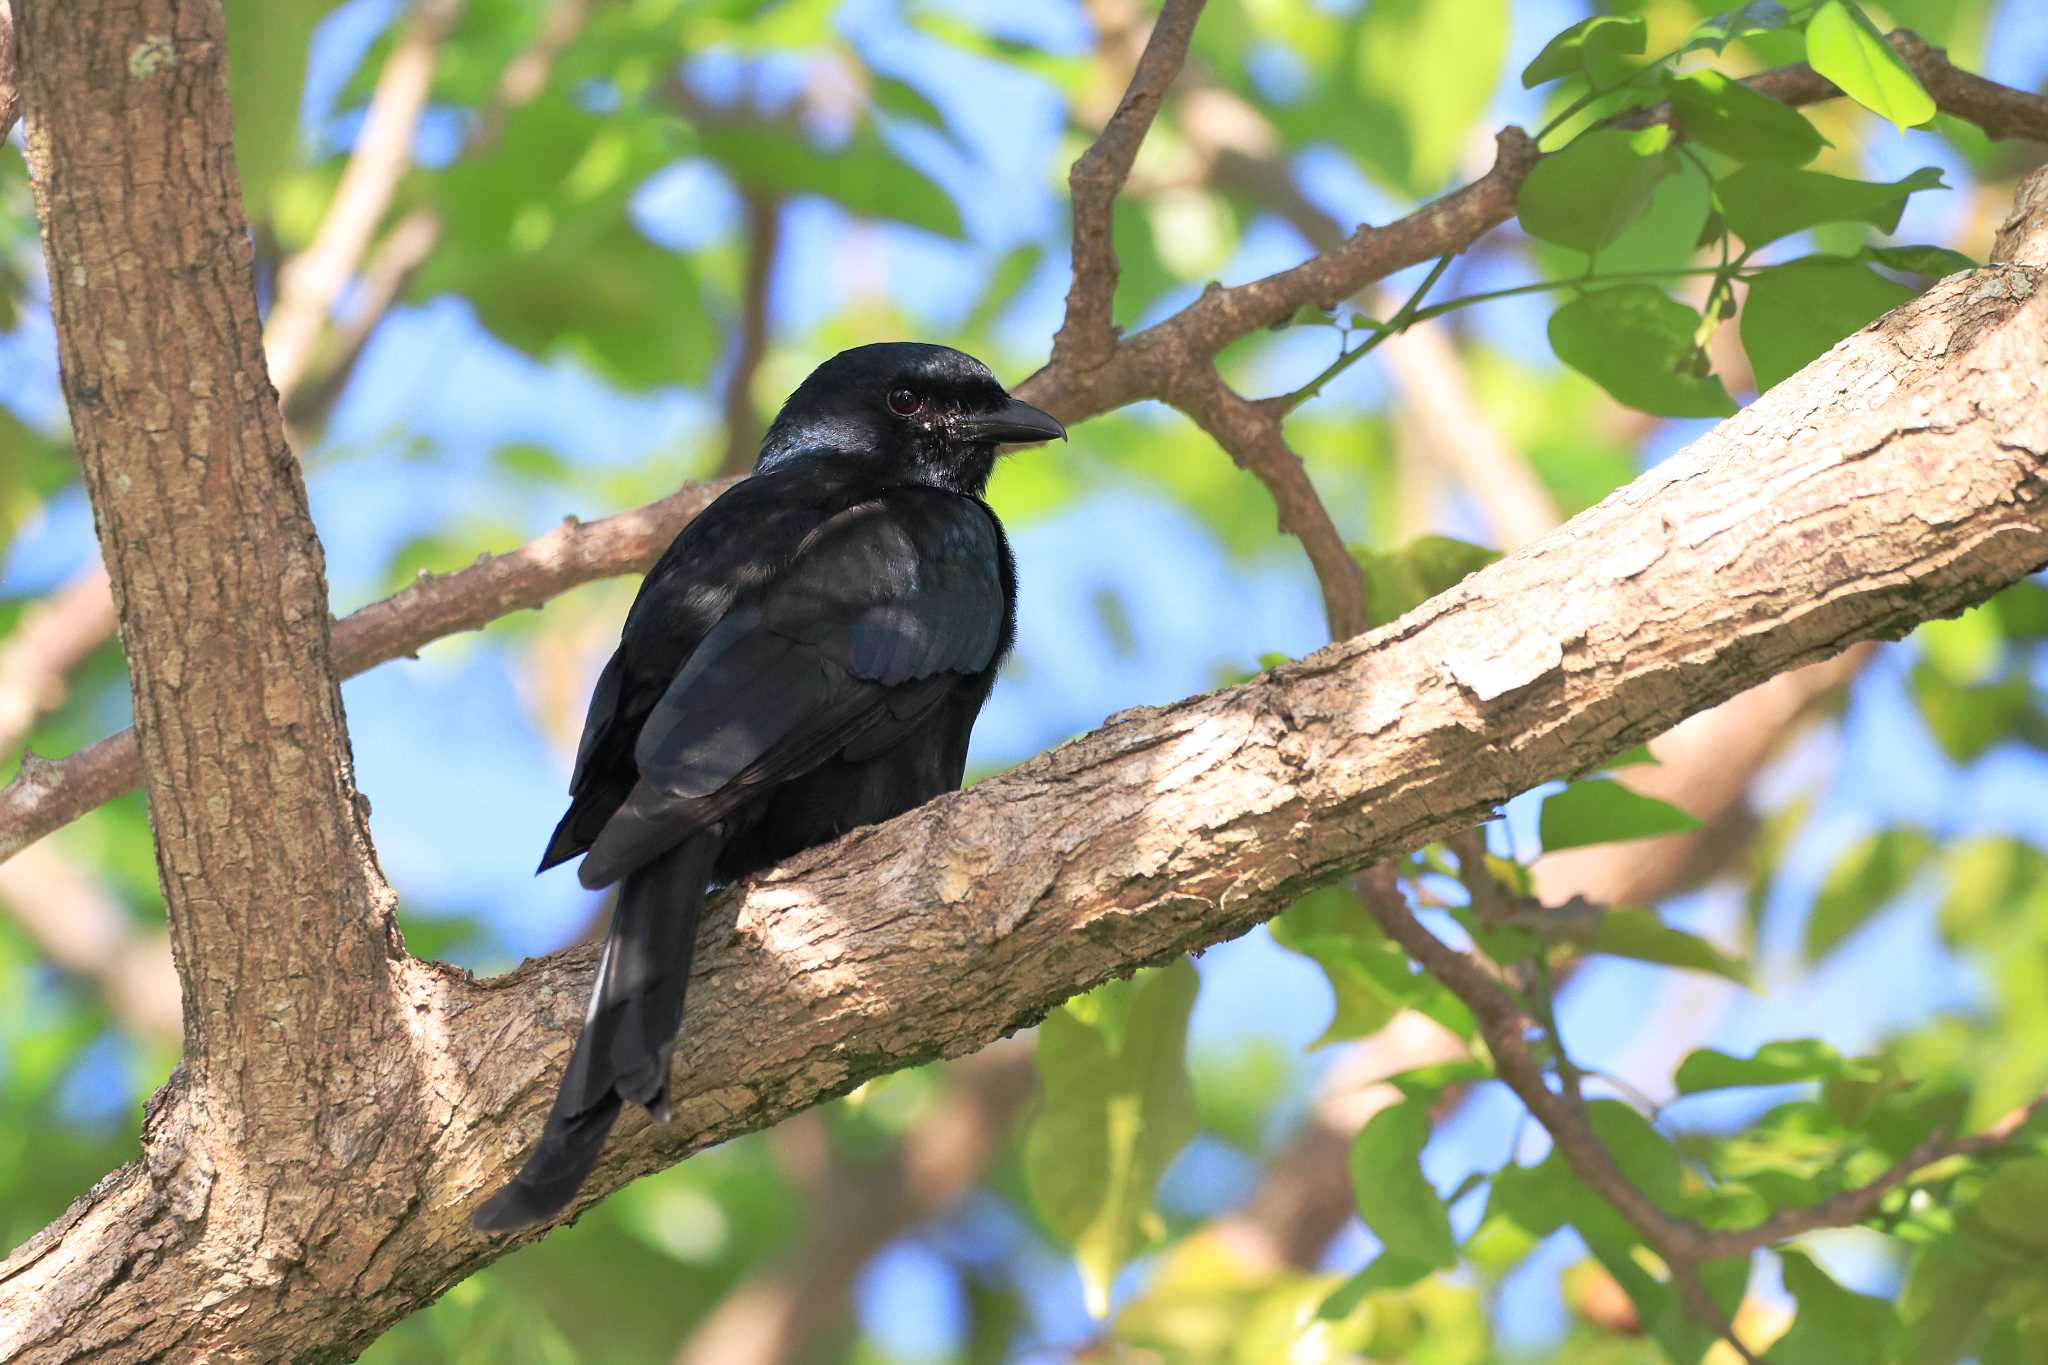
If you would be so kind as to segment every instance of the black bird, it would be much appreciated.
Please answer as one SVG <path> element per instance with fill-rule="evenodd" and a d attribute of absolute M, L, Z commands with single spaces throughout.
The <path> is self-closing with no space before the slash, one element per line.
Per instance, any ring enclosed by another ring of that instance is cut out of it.
<path fill-rule="evenodd" d="M 572 801 L 544 853 L 541 871 L 582 853 L 579 880 L 590 889 L 621 883 L 584 1024 L 542 1135 L 520 1172 L 472 1215 L 477 1229 L 498 1232 L 544 1221 L 566 1206 L 587 1176 L 625 1102 L 667 1120 L 669 1061 L 680 1024 L 699 910 L 709 885 L 737 878 L 860 825 L 886 820 L 961 784 L 971 728 L 1014 636 L 1015 565 L 998 518 L 981 498 L 999 445 L 1065 437 L 1055 418 L 1008 395 L 982 363 L 947 347 L 901 342 L 861 346 L 826 361 L 791 396 L 765 436 L 754 473 L 727 491 L 685 528 L 647 576 L 594 690 L 571 781 Z"/>

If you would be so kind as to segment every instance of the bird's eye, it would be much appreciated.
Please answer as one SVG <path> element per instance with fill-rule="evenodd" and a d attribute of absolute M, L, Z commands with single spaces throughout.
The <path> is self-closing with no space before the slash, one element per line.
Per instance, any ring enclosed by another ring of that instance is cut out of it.
<path fill-rule="evenodd" d="M 900 386 L 890 391 L 887 398 L 888 405 L 892 412 L 900 416 L 908 417 L 915 414 L 921 409 L 923 402 L 921 395 L 909 388 Z"/>

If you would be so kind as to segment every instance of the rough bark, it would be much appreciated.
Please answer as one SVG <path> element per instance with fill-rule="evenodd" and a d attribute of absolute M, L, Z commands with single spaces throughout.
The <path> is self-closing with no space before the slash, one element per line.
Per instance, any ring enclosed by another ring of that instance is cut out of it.
<path fill-rule="evenodd" d="M 1317 882 L 1461 829 L 1533 783 L 1582 769 L 1770 676 L 1977 601 L 2048 561 L 2048 301 L 2036 240 L 2026 266 L 1996 266 L 1951 279 L 1856 337 L 1601 505 L 1392 625 L 1242 685 L 1155 711 L 1133 712 L 1004 776 L 796 859 L 710 907 L 677 1071 L 677 1122 L 661 1129 L 629 1120 L 585 1198 L 904 1064 L 971 1051 L 1099 980 L 1241 932 Z M 463 1221 L 476 1196 L 507 1175 L 540 1119 L 579 1018 L 592 953 L 576 948 L 483 984 L 435 964 L 402 962 L 388 979 L 411 1044 L 382 1076 L 404 1075 L 412 1102 L 386 1122 L 384 1144 L 424 1153 L 416 1167 L 357 1171 L 320 1189 L 326 1209 L 351 1235 L 316 1239 L 231 1277 L 196 1254 L 252 1210 L 169 1198 L 162 1154 L 190 1124 L 191 1090 L 172 1088 L 153 1109 L 143 1162 L 118 1171 L 0 1271 L 0 1353 L 31 1360 L 347 1353 L 513 1244 L 477 1240 Z M 380 1076 L 329 1074 L 323 1114 L 379 1088 Z"/>

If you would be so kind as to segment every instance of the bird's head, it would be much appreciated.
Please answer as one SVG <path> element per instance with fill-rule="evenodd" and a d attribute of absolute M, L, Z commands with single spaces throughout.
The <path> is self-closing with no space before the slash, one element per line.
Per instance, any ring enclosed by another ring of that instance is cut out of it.
<path fill-rule="evenodd" d="M 964 353 L 942 346 L 909 342 L 876 343 L 844 351 L 819 366 L 790 396 L 765 437 L 756 469 L 765 472 L 807 458 L 868 463 L 890 476 L 978 495 L 986 484 L 999 445 L 1041 442 L 1067 433 L 1051 415 L 1009 396 L 985 365 Z"/>

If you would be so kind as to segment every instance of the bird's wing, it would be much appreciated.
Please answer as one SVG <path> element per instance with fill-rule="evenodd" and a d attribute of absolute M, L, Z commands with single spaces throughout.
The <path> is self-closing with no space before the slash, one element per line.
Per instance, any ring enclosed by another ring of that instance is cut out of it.
<path fill-rule="evenodd" d="M 647 716 L 634 747 L 638 784 L 596 839 L 579 872 L 586 885 L 602 885 L 727 812 L 765 785 L 794 778 L 839 753 L 876 754 L 936 706 L 954 679 L 987 669 L 998 653 L 1003 614 L 997 534 L 989 513 L 976 501 L 930 488 L 902 488 L 851 507 L 818 526 L 782 573 L 728 612 L 705 637 Z"/>

